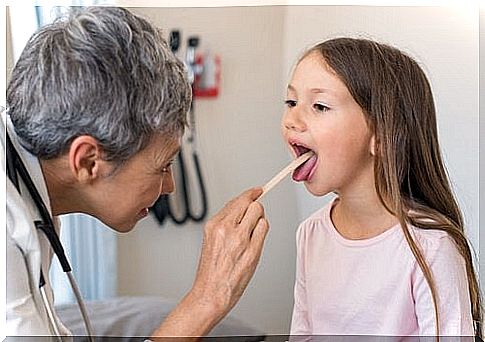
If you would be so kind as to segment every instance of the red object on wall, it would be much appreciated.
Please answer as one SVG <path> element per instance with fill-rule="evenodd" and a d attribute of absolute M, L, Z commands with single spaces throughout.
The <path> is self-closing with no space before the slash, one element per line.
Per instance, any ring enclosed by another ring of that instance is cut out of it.
<path fill-rule="evenodd" d="M 201 72 L 196 73 L 194 83 L 193 89 L 193 93 L 194 97 L 205 98 L 210 98 L 217 97 L 219 93 L 221 78 L 221 63 L 219 55 L 205 54 L 207 55 L 197 54 L 195 60 L 195 62 L 200 71 Z M 211 58 L 212 60 L 207 60 L 207 58 Z"/>

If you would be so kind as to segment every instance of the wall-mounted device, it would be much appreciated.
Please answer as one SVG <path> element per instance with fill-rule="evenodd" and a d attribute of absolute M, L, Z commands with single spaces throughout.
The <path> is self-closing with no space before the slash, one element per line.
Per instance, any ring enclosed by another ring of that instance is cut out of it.
<path fill-rule="evenodd" d="M 206 191 L 196 147 L 195 106 L 194 108 L 195 96 L 195 82 L 202 73 L 202 64 L 197 64 L 196 50 L 199 44 L 199 39 L 196 35 L 188 38 L 186 53 L 184 62 L 186 66 L 189 81 L 192 87 L 192 91 L 193 95 L 189 113 L 189 131 L 184 139 L 174 167 L 177 172 L 174 175 L 177 190 L 173 194 L 160 196 L 156 203 L 152 208 L 152 212 L 161 225 L 167 217 L 171 218 L 173 222 L 180 225 L 185 223 L 189 220 L 197 222 L 203 221 L 207 215 L 208 209 L 208 203 Z M 181 37 L 180 31 L 175 30 L 170 33 L 169 42 L 172 51 L 176 56 L 180 47 Z M 199 194 L 200 200 L 194 203 L 193 193 Z M 191 157 L 185 158 L 185 152 L 189 152 Z M 193 208 L 197 206 L 199 207 L 197 211 Z M 196 178 L 190 179 L 191 176 Z"/>

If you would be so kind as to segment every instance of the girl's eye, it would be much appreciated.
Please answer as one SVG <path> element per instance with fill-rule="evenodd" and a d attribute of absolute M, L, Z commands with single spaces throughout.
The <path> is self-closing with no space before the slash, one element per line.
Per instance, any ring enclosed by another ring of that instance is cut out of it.
<path fill-rule="evenodd" d="M 285 103 L 286 106 L 290 108 L 295 107 L 297 102 L 294 100 L 286 100 Z"/>
<path fill-rule="evenodd" d="M 330 108 L 327 106 L 321 103 L 315 103 L 313 106 L 315 110 L 317 110 L 319 112 L 325 112 L 329 110 Z"/>

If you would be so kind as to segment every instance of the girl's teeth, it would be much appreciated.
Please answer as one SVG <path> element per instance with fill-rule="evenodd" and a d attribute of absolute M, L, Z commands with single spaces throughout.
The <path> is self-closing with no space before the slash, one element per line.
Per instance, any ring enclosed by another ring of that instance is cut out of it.
<path fill-rule="evenodd" d="M 296 143 L 293 147 L 297 156 L 297 157 L 311 150 L 311 149 L 305 147 L 300 145 L 296 145 Z"/>

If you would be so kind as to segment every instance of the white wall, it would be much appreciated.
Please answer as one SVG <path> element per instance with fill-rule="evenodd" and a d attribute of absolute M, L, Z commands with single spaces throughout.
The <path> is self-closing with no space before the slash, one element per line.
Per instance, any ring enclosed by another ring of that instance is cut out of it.
<path fill-rule="evenodd" d="M 258 7 L 187 9 L 167 8 L 152 9 L 138 8 L 133 10 L 150 18 L 161 28 L 181 28 L 186 39 L 188 34 L 199 33 L 203 45 L 209 43 L 212 50 L 221 54 L 223 66 L 223 84 L 221 97 L 215 100 L 197 102 L 197 119 L 200 141 L 200 152 L 208 189 L 212 214 L 230 198 L 247 187 L 263 183 L 290 160 L 279 135 L 279 122 L 283 108 L 282 101 L 291 66 L 305 48 L 322 39 L 343 35 L 370 37 L 396 46 L 411 54 L 421 62 L 431 81 L 437 107 L 441 145 L 450 175 L 466 218 L 467 232 L 478 253 L 478 187 L 478 16 L 446 8 L 404 7 L 295 6 L 291 7 Z M 291 314 L 294 271 L 294 233 L 298 223 L 326 202 L 328 198 L 313 198 L 299 185 L 292 184 L 288 179 L 266 199 L 266 208 L 272 227 L 260 266 L 249 288 L 232 313 L 257 328 L 273 334 L 287 334 Z M 202 226 L 193 224 L 182 228 L 167 224 L 161 229 L 150 216 L 133 233 L 119 237 L 119 294 L 148 294 L 179 298 L 190 287 L 197 264 Z"/>
<path fill-rule="evenodd" d="M 478 49 L 478 13 L 472 13 L 444 7 L 393 7 L 359 6 L 294 6 L 288 8 L 285 22 L 284 49 L 285 53 L 283 65 L 287 68 L 284 74 L 288 75 L 294 62 L 304 49 L 322 40 L 338 36 L 348 36 L 370 38 L 393 45 L 409 53 L 419 61 L 429 77 L 435 97 L 440 142 L 445 161 L 464 216 L 468 235 L 477 253 L 479 245 L 479 152 Z M 326 200 L 312 198 L 302 187 L 298 187 L 299 219 L 305 218 Z"/>
<path fill-rule="evenodd" d="M 132 10 L 147 17 L 160 27 L 169 30 L 173 28 L 181 28 L 184 42 L 189 34 L 200 34 L 202 50 L 209 45 L 212 51 L 220 54 L 222 62 L 222 95 L 214 100 L 201 100 L 196 102 L 196 112 L 201 160 L 210 202 L 210 213 L 214 214 L 227 200 L 249 187 L 263 184 L 289 162 L 290 158 L 280 138 L 279 124 L 283 108 L 282 39 L 284 7 L 241 7 L 237 8 L 163 9 L 136 8 Z M 124 295 L 141 294 L 160 295 L 179 299 L 191 285 L 197 264 L 202 233 L 202 224 L 191 224 L 183 227 L 167 224 L 160 228 L 150 216 L 138 225 L 135 231 L 119 238 L 119 293 Z M 294 234 L 297 224 L 296 200 L 288 179 L 265 199 L 267 216 L 271 226 L 262 260 L 252 283 L 232 313 L 252 326 L 270 333 L 283 333 L 288 330 L 291 311 L 295 253 Z"/>
<path fill-rule="evenodd" d="M 480 73 L 479 77 L 480 89 L 479 95 L 480 101 L 480 135 L 483 137 L 485 133 L 485 115 L 484 117 L 485 109 L 485 7 L 480 7 L 480 31 Z M 480 155 L 479 167 L 480 171 L 480 184 L 479 184 L 481 200 L 479 210 L 480 214 L 485 213 L 485 158 L 482 151 Z M 485 234 L 480 234 L 480 270 L 481 287 L 483 292 L 483 285 L 485 282 Z M 480 139 L 480 149 L 485 152 L 485 139 Z M 480 220 L 480 224 L 483 225 L 485 221 L 482 216 Z"/>
<path fill-rule="evenodd" d="M 6 7 L 6 13 L 5 17 L 6 21 L 6 30 L 5 43 L 5 47 L 6 55 L 5 53 L 6 61 L 6 65 L 5 63 L 6 68 L 5 70 L 6 72 L 5 79 L 7 83 L 9 79 L 11 72 L 13 68 L 14 59 L 13 57 L 12 38 L 10 14 L 9 7 Z"/>

